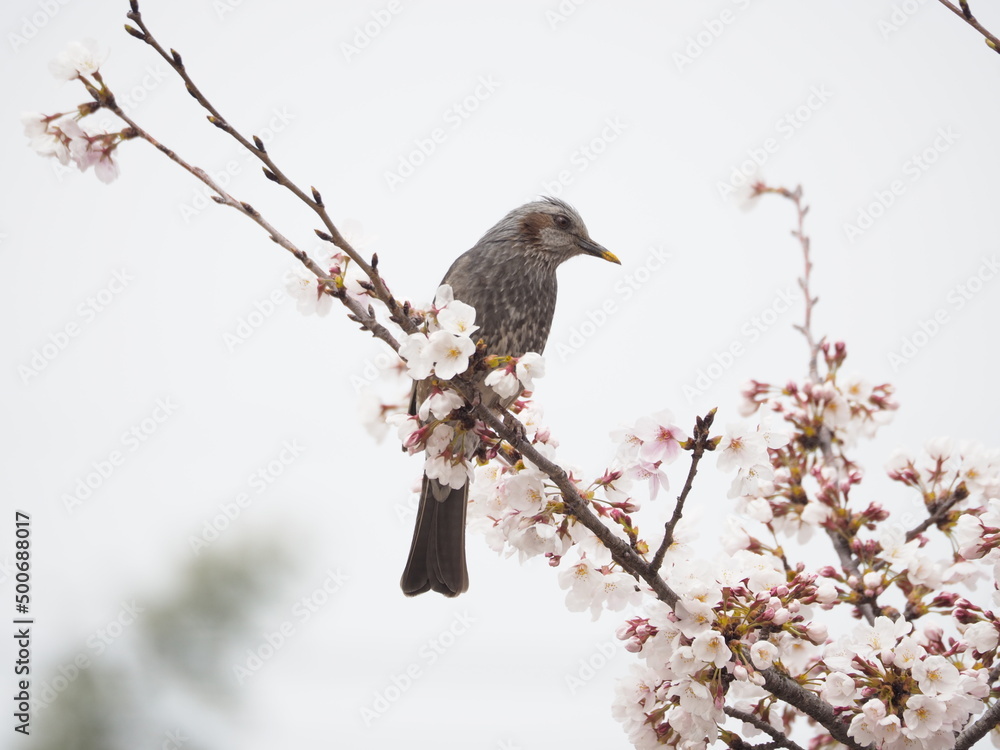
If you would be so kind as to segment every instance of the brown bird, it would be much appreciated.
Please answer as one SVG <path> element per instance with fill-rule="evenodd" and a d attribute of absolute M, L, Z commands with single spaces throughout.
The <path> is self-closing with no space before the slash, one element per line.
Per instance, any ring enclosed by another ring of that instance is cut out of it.
<path fill-rule="evenodd" d="M 483 236 L 474 247 L 458 257 L 441 282 L 452 286 L 454 298 L 475 307 L 478 329 L 473 338 L 482 338 L 489 354 L 518 357 L 528 352 L 542 353 L 549 334 L 557 297 L 556 268 L 575 255 L 588 254 L 619 264 L 617 257 L 591 239 L 579 214 L 565 202 L 551 197 L 515 208 Z M 404 593 L 410 597 L 432 590 L 453 598 L 468 589 L 468 575 L 465 556 L 465 522 L 469 484 L 456 490 L 424 476 L 415 529 L 401 586 Z M 409 412 L 413 415 L 430 390 L 428 381 L 415 384 Z M 515 398 L 504 401 L 486 388 L 483 400 L 493 408 L 506 409 Z"/>

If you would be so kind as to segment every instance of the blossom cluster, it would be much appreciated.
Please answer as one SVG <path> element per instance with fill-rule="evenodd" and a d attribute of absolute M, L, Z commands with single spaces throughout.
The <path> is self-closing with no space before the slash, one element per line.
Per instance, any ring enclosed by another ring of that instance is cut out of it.
<path fill-rule="evenodd" d="M 542 555 L 554 566 L 563 566 L 558 581 L 566 593 L 566 605 L 572 611 L 589 611 L 595 619 L 605 610 L 620 611 L 641 601 L 642 589 L 635 578 L 613 561 L 609 552 L 588 529 L 567 513 L 561 492 L 544 474 L 525 460 L 491 465 L 482 468 L 470 499 L 470 528 L 484 533 L 491 549 L 509 556 L 517 553 L 521 561 Z M 660 411 L 612 434 L 619 447 L 610 467 L 601 476 L 588 483 L 578 479 L 579 471 L 568 472 L 580 495 L 598 515 L 613 524 L 622 537 L 645 555 L 650 552 L 650 544 L 640 536 L 632 515 L 642 507 L 633 492 L 637 482 L 648 484 L 651 498 L 670 485 L 664 468 L 680 457 L 686 436 L 669 411 Z M 554 458 L 556 443 L 549 430 L 538 424 L 541 414 L 536 406 L 521 400 L 514 407 L 526 428 L 528 438 L 543 457 Z"/>
<path fill-rule="evenodd" d="M 993 624 L 967 628 L 965 641 L 944 642 L 941 632 L 933 629 L 915 630 L 910 621 L 879 616 L 872 625 L 863 623 L 856 626 L 852 634 L 827 645 L 823 659 L 826 668 L 821 697 L 833 706 L 847 710 L 850 718 L 848 734 L 861 744 L 892 750 L 907 748 L 939 750 L 953 746 L 956 732 L 964 728 L 970 716 L 982 710 L 984 698 L 989 697 L 988 670 L 970 654 L 979 651 L 996 652 L 997 630 Z"/>
<path fill-rule="evenodd" d="M 614 463 L 615 471 L 607 473 L 600 482 L 611 500 L 621 500 L 626 498 L 633 481 L 644 480 L 648 482 L 651 500 L 655 500 L 660 489 L 667 492 L 670 483 L 664 468 L 681 456 L 681 446 L 688 438 L 686 432 L 675 424 L 675 416 L 668 410 L 662 410 L 651 415 L 638 418 L 634 425 L 614 431 L 611 436 L 618 445 Z M 614 481 L 608 481 L 609 475 Z"/>
<path fill-rule="evenodd" d="M 408 375 L 415 380 L 424 380 L 433 373 L 438 380 L 447 381 L 466 371 L 471 357 L 476 352 L 476 344 L 471 335 L 479 328 L 475 323 L 476 312 L 473 307 L 454 298 L 450 285 L 442 284 L 438 289 L 427 322 L 427 330 L 409 335 L 400 345 L 399 355 L 406 362 Z"/>
<path fill-rule="evenodd" d="M 826 371 L 823 376 L 779 386 L 753 381 L 745 388 L 743 414 L 749 415 L 760 410 L 764 434 L 780 419 L 791 438 L 782 445 L 767 445 L 772 473 L 765 467 L 758 470 L 762 475 L 754 482 L 749 469 L 742 485 L 740 506 L 751 518 L 766 524 L 771 531 L 795 534 L 801 543 L 807 541 L 817 527 L 838 533 L 850 540 L 861 527 L 869 527 L 886 517 L 884 511 L 874 504 L 856 512 L 850 502 L 851 491 L 863 479 L 863 473 L 845 453 L 860 437 L 870 438 L 890 419 L 898 404 L 892 399 L 893 389 L 889 384 L 874 385 L 858 374 L 843 374 L 842 366 L 846 357 L 846 346 L 839 342 L 833 345 L 824 343 L 821 348 Z"/>
<path fill-rule="evenodd" d="M 685 560 L 676 562 L 666 574 L 682 600 L 672 609 L 659 602 L 646 602 L 646 615 L 628 620 L 618 631 L 618 637 L 626 643 L 626 649 L 639 655 L 644 663 L 620 683 L 612 710 L 637 748 L 651 748 L 663 745 L 690 748 L 704 747 L 720 738 L 720 726 L 726 722 L 724 706 L 728 700 L 747 703 L 747 714 L 755 703 L 764 721 L 782 729 L 778 711 L 771 711 L 762 671 L 778 664 L 791 675 L 806 675 L 821 656 L 820 646 L 827 638 L 826 625 L 813 619 L 813 604 L 827 596 L 816 583 L 816 576 L 787 571 L 780 559 L 743 550 L 723 561 Z M 744 733 L 745 737 L 757 733 L 750 726 Z"/>
<path fill-rule="evenodd" d="M 646 602 L 646 615 L 628 620 L 618 634 L 643 661 L 619 686 L 613 711 L 637 747 L 670 746 L 696 748 L 755 736 L 765 724 L 786 737 L 799 712 L 781 704 L 764 687 L 764 672 L 773 669 L 816 692 L 858 744 L 888 749 L 949 747 L 990 695 L 990 669 L 996 669 L 1000 622 L 993 611 L 940 587 L 965 585 L 972 593 L 986 563 L 996 582 L 1000 564 L 1000 453 L 940 438 L 929 443 L 922 459 L 898 452 L 886 466 L 889 477 L 920 492 L 928 517 L 923 525 L 903 514 L 897 522 L 881 503 L 856 501 L 864 472 L 846 453 L 860 437 L 871 437 L 896 408 L 889 385 L 873 386 L 859 376 L 841 373 L 847 349 L 839 343 L 821 347 L 825 375 L 778 387 L 754 381 L 746 388 L 747 414 L 760 411 L 760 425 L 750 429 L 732 425 L 716 445 L 718 469 L 738 472 L 728 493 L 737 503 L 721 541 L 730 558 L 720 565 L 667 558 L 662 575 L 682 598 L 676 608 Z M 828 565 L 813 572 L 789 562 L 786 536 L 804 543 L 818 530 L 840 545 L 842 567 Z M 849 636 L 830 641 L 819 614 L 844 604 L 862 620 Z M 725 707 L 754 719 L 734 734 Z M 927 534 L 936 527 L 952 545 L 933 545 Z M 814 748 L 835 742 L 829 734 L 814 738 Z M 1000 591 L 994 590 L 992 606 L 1000 606 Z"/>
<path fill-rule="evenodd" d="M 460 488 L 470 481 L 474 473 L 477 457 L 483 464 L 498 455 L 499 441 L 479 420 L 455 419 L 455 412 L 466 405 L 458 392 L 448 387 L 448 382 L 468 371 L 477 352 L 475 308 L 457 299 L 449 284 L 441 284 L 430 308 L 424 315 L 425 323 L 423 330 L 408 335 L 400 342 L 399 355 L 411 380 L 425 383 L 415 391 L 420 399 L 415 414 L 398 413 L 389 418 L 396 426 L 403 445 L 411 453 L 426 451 L 424 475 L 450 487 Z M 528 352 L 518 357 L 492 355 L 481 357 L 476 367 L 490 371 L 481 379 L 483 395 L 492 393 L 509 404 L 525 390 L 534 388 L 534 378 L 544 376 L 544 361 L 540 354 Z"/>
<path fill-rule="evenodd" d="M 30 140 L 30 147 L 42 156 L 55 158 L 63 165 L 73 164 L 82 172 L 92 167 L 101 182 L 110 183 L 119 176 L 119 168 L 113 154 L 120 143 L 132 136 L 129 129 L 114 133 L 90 132 L 81 125 L 80 120 L 100 108 L 98 102 L 90 101 L 70 111 L 49 115 L 37 113 L 23 113 L 21 118 L 25 134 Z M 93 91 L 106 91 L 100 81 L 99 69 L 107 55 L 99 50 L 94 41 L 72 42 L 49 66 L 55 77 L 65 80 L 80 79 Z M 87 78 L 93 76 L 99 89 Z"/>

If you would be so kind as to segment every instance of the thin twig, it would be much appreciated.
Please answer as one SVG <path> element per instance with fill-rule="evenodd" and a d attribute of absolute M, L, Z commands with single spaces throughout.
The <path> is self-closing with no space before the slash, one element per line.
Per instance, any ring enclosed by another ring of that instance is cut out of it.
<path fill-rule="evenodd" d="M 825 338 L 815 339 L 812 328 L 812 316 L 813 310 L 819 299 L 812 294 L 810 282 L 813 265 L 810 254 L 811 240 L 804 232 L 804 221 L 810 207 L 802 203 L 803 192 L 801 186 L 797 186 L 793 192 L 782 187 L 774 190 L 794 203 L 797 213 L 797 228 L 791 233 L 799 242 L 803 252 L 804 266 L 803 276 L 796 281 L 804 295 L 804 321 L 802 325 L 795 325 L 794 328 L 803 334 L 807 341 L 810 355 L 809 364 L 809 373 L 814 382 L 819 382 L 818 365 L 818 357 Z"/>
<path fill-rule="evenodd" d="M 979 32 L 983 36 L 987 46 L 1000 54 L 1000 40 L 979 23 L 972 14 L 968 4 L 967 0 L 961 0 L 959 8 L 947 0 L 939 0 L 939 2 L 954 13 Z"/>
<path fill-rule="evenodd" d="M 138 0 L 131 0 L 131 11 L 126 15 L 140 28 L 126 27 L 130 34 L 151 46 L 184 81 L 187 91 L 209 114 L 209 121 L 235 139 L 240 145 L 264 164 L 264 174 L 272 181 L 286 188 L 318 215 L 326 231 L 320 235 L 340 249 L 365 272 L 371 282 L 375 296 L 388 307 L 391 320 L 401 326 L 406 333 L 414 333 L 417 329 L 388 288 L 375 266 L 376 261 L 369 263 L 359 254 L 343 236 L 328 214 L 319 191 L 314 188 L 308 194 L 285 175 L 267 152 L 263 143 L 255 136 L 252 142 L 230 125 L 228 121 L 200 90 L 188 73 L 180 54 L 172 49 L 168 52 L 153 36 L 140 13 Z"/>
<path fill-rule="evenodd" d="M 801 746 L 796 743 L 772 726 L 762 718 L 754 714 L 736 709 L 727 705 L 724 710 L 727 715 L 740 720 L 753 726 L 767 734 L 774 740 L 777 747 L 784 747 L 790 750 L 805 750 Z"/>
<path fill-rule="evenodd" d="M 214 180 L 202 169 L 189 163 L 146 131 L 127 115 L 111 98 L 102 105 L 127 123 L 133 132 L 133 137 L 138 137 L 147 142 L 206 185 L 216 194 L 218 203 L 235 209 L 265 230 L 271 240 L 291 253 L 316 276 L 323 291 L 341 301 L 350 311 L 354 319 L 375 336 L 389 345 L 394 351 L 398 351 L 399 345 L 392 333 L 376 320 L 372 310 L 337 287 L 336 281 L 305 252 L 299 248 L 248 203 L 236 199 Z"/>
<path fill-rule="evenodd" d="M 906 541 L 908 542 L 915 538 L 933 525 L 937 525 L 946 520 L 952 509 L 960 502 L 968 497 L 968 491 L 959 491 L 964 489 L 964 484 L 937 503 L 928 518 L 906 533 Z"/>
<path fill-rule="evenodd" d="M 709 433 L 717 409 L 712 409 L 704 418 L 698 417 L 692 439 L 692 452 L 691 463 L 685 484 L 676 502 L 672 516 L 666 523 L 664 537 L 650 564 L 651 571 L 656 574 L 660 569 L 667 551 L 672 544 L 675 527 L 681 519 L 685 502 L 693 486 L 693 481 L 697 473 L 698 465 L 706 450 L 710 450 L 715 447 Z"/>

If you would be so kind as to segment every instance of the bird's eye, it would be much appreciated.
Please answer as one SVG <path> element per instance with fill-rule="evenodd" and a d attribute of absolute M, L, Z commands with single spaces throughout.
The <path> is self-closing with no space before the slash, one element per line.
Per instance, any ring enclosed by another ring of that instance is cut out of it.
<path fill-rule="evenodd" d="M 568 229 L 571 223 L 570 220 L 567 216 L 560 214 L 556 214 L 554 217 L 554 222 L 556 226 L 562 229 Z"/>

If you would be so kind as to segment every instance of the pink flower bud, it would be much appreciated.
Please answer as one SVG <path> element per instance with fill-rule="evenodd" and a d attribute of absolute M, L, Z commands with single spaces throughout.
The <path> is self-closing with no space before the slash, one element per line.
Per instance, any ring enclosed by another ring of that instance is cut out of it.
<path fill-rule="evenodd" d="M 869 572 L 864 575 L 862 579 L 866 589 L 876 589 L 882 582 L 882 577 L 880 573 L 873 572 Z"/>
<path fill-rule="evenodd" d="M 626 640 L 630 638 L 634 632 L 634 624 L 630 621 L 620 626 L 616 631 L 616 637 L 620 640 Z"/>

